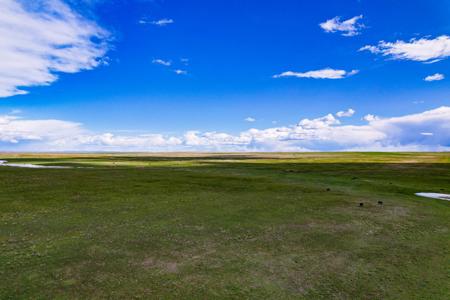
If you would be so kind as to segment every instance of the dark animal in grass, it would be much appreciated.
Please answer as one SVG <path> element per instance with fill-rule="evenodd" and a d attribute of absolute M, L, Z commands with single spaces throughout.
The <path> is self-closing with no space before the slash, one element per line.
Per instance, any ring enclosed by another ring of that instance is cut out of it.
<path fill-rule="evenodd" d="M 360 202 L 362 203 L 359 203 L 359 206 L 362 207 L 364 206 L 364 203 Z"/>
<path fill-rule="evenodd" d="M 380 205 L 383 205 L 383 201 L 378 201 L 379 206 Z"/>
<path fill-rule="evenodd" d="M 327 187 L 326 191 L 330 191 L 332 189 L 328 188 Z"/>

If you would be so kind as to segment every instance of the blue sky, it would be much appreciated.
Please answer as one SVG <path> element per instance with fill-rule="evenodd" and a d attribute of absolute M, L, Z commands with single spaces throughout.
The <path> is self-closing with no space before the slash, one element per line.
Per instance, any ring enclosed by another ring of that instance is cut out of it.
<path fill-rule="evenodd" d="M 134 151 L 187 150 L 223 151 L 394 150 L 447 150 L 450 146 L 450 59 L 450 6 L 447 0 L 377 1 L 362 0 L 324 1 L 229 1 L 199 1 L 92 0 L 80 1 L 44 0 L 33 3 L 19 0 L 4 0 L 0 12 L 0 33 L 7 33 L 0 40 L 0 110 L 0 150 L 35 151 Z"/>

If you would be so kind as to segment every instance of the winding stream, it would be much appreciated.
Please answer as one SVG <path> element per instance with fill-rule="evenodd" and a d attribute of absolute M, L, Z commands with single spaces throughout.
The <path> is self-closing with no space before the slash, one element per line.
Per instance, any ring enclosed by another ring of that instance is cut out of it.
<path fill-rule="evenodd" d="M 423 193 L 415 193 L 415 195 L 422 197 L 424 197 L 436 199 L 445 200 L 450 201 L 450 196 L 449 194 L 433 193 L 427 193 L 421 192 Z"/>
<path fill-rule="evenodd" d="M 62 166 L 49 166 L 30 164 L 25 164 L 9 163 L 5 160 L 0 160 L 0 166 L 14 167 L 25 168 L 45 169 L 65 169 L 70 168 L 72 167 Z"/>

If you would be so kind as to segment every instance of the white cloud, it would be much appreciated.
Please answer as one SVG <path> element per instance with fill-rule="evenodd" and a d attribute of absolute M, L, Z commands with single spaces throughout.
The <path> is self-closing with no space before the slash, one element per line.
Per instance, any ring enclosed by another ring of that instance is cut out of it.
<path fill-rule="evenodd" d="M 380 52 L 379 48 L 377 46 L 367 45 L 362 47 L 358 50 L 361 51 L 368 51 L 374 54 L 379 54 Z"/>
<path fill-rule="evenodd" d="M 363 119 L 364 120 L 370 122 L 375 121 L 380 119 L 379 117 L 372 114 L 368 114 L 364 116 Z"/>
<path fill-rule="evenodd" d="M 336 116 L 339 117 L 350 117 L 354 115 L 355 112 L 356 111 L 351 108 L 350 108 L 346 111 L 340 111 L 336 113 Z"/>
<path fill-rule="evenodd" d="M 383 132 L 386 136 L 382 141 L 385 145 L 417 145 L 431 149 L 438 146 L 450 148 L 450 107 L 446 106 L 420 113 L 397 117 L 381 119 L 370 122 L 370 126 L 375 130 Z M 424 132 L 433 132 L 433 137 L 421 135 Z"/>
<path fill-rule="evenodd" d="M 246 122 L 255 122 L 256 120 L 256 119 L 252 117 L 248 117 L 244 119 Z"/>
<path fill-rule="evenodd" d="M 329 68 L 325 68 L 325 69 L 318 70 L 305 72 L 299 72 L 287 71 L 280 74 L 274 75 L 273 78 L 292 77 L 302 78 L 325 79 L 342 79 L 356 74 L 360 71 L 356 70 L 348 71 L 342 70 L 338 70 Z"/>
<path fill-rule="evenodd" d="M 450 146 L 450 133 L 447 129 L 450 125 L 450 107 L 445 107 L 418 114 L 395 118 L 377 119 L 366 125 L 341 125 L 339 121 L 330 114 L 323 117 L 312 119 L 303 119 L 296 125 L 285 127 L 277 127 L 260 130 L 252 129 L 233 135 L 217 132 L 203 133 L 199 132 L 190 132 L 185 137 L 184 146 L 188 145 L 198 149 L 220 150 L 227 149 L 255 151 L 290 151 L 327 150 L 374 149 L 379 150 L 386 149 L 390 151 L 412 149 L 416 150 L 445 149 Z M 421 129 L 430 127 L 439 132 L 439 138 L 432 139 L 428 136 L 424 141 Z"/>
<path fill-rule="evenodd" d="M 95 150 L 106 151 L 110 150 L 129 151 L 151 151 L 162 147 L 169 148 L 177 145 L 181 145 L 182 140 L 176 137 L 169 137 L 159 134 L 125 135 L 115 135 L 111 133 L 104 133 L 102 134 L 83 134 L 65 138 L 52 140 L 49 144 L 49 147 L 56 149 L 67 148 L 71 149 L 73 148 L 83 150 Z"/>
<path fill-rule="evenodd" d="M 84 70 L 90 70 L 100 65 L 104 56 L 108 50 L 105 42 L 109 34 L 104 29 L 78 15 L 65 4 L 59 0 L 45 0 L 39 1 L 38 10 L 31 3 L 15 0 L 1 0 L 0 5 L 0 98 L 28 93 L 22 88 L 32 86 L 47 85 L 58 79 L 57 73 L 74 73 Z"/>
<path fill-rule="evenodd" d="M 424 80 L 428 82 L 433 81 L 439 81 L 445 79 L 445 76 L 443 74 L 437 73 L 433 75 L 430 75 L 424 78 Z"/>
<path fill-rule="evenodd" d="M 262 129 L 251 129 L 238 133 L 187 131 L 184 135 L 142 134 L 129 134 L 94 133 L 84 128 L 81 124 L 62 120 L 27 120 L 15 115 L 0 116 L 0 150 L 59 151 L 184 151 L 188 150 L 197 151 L 313 151 L 322 150 L 337 151 L 356 150 L 417 151 L 450 150 L 450 107 L 444 106 L 433 110 L 398 117 L 382 118 L 371 115 L 366 116 L 367 124 L 359 125 L 343 125 L 331 113 L 320 118 L 302 119 L 295 125 Z"/>
<path fill-rule="evenodd" d="M 139 23 L 142 24 L 150 24 L 162 27 L 167 25 L 175 23 L 173 19 L 163 18 L 163 19 L 152 21 L 140 20 Z"/>
<path fill-rule="evenodd" d="M 368 45 L 361 48 L 360 51 L 369 51 L 375 54 L 380 54 L 384 56 L 389 56 L 397 60 L 408 60 L 432 63 L 446 58 L 450 56 L 450 37 L 446 35 L 442 35 L 433 39 L 426 38 L 416 39 L 412 39 L 408 42 L 402 41 L 390 42 L 380 41 L 377 46 Z"/>
<path fill-rule="evenodd" d="M 226 133 L 214 132 L 208 132 L 202 133 L 198 131 L 187 131 L 184 136 L 184 145 L 189 146 L 211 146 L 217 148 L 223 146 L 244 146 L 248 144 L 249 140 L 245 135 L 238 136 L 234 136 L 230 134 Z"/>
<path fill-rule="evenodd" d="M 22 142 L 38 141 L 44 143 L 62 138 L 83 134 L 85 130 L 82 128 L 81 124 L 73 122 L 57 120 L 25 120 L 16 115 L 17 114 L 11 115 L 0 116 L 0 142 L 11 143 L 15 144 Z"/>
<path fill-rule="evenodd" d="M 14 115 L 15 114 L 21 114 L 22 112 L 22 110 L 18 109 L 14 109 L 10 111 L 10 114 Z"/>
<path fill-rule="evenodd" d="M 173 71 L 178 75 L 186 75 L 187 73 L 187 71 L 185 70 L 177 69 Z"/>
<path fill-rule="evenodd" d="M 155 59 L 151 62 L 154 64 L 157 64 L 165 66 L 171 66 L 172 62 L 171 64 L 171 61 L 167 61 L 162 59 Z"/>
<path fill-rule="evenodd" d="M 297 126 L 307 129 L 316 129 L 328 127 L 332 125 L 336 125 L 340 124 L 340 121 L 333 116 L 331 113 L 323 117 L 317 118 L 311 120 L 307 118 L 303 119 L 299 122 Z"/>
<path fill-rule="evenodd" d="M 326 32 L 332 33 L 337 32 L 341 32 L 343 36 L 354 36 L 360 34 L 360 30 L 365 27 L 363 24 L 359 24 L 358 21 L 364 17 L 360 15 L 344 21 L 341 21 L 339 16 L 335 17 L 324 22 L 318 25 Z"/>

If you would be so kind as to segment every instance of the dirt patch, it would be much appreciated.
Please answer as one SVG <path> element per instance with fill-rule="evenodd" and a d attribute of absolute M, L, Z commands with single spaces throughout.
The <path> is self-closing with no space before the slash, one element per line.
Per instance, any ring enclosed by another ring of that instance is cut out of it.
<path fill-rule="evenodd" d="M 315 222 L 311 222 L 300 224 L 288 224 L 282 225 L 277 228 L 277 231 L 294 230 L 304 231 L 313 230 L 317 230 L 329 232 L 337 232 L 350 231 L 354 229 L 354 224 L 348 223 L 331 223 L 333 222 L 327 223 Z"/>
<path fill-rule="evenodd" d="M 151 258 L 147 258 L 142 261 L 141 266 L 145 268 L 146 269 L 156 269 L 160 270 L 165 273 L 178 273 L 179 269 L 179 265 L 177 262 L 173 261 L 163 261 L 155 259 L 150 257 Z"/>

